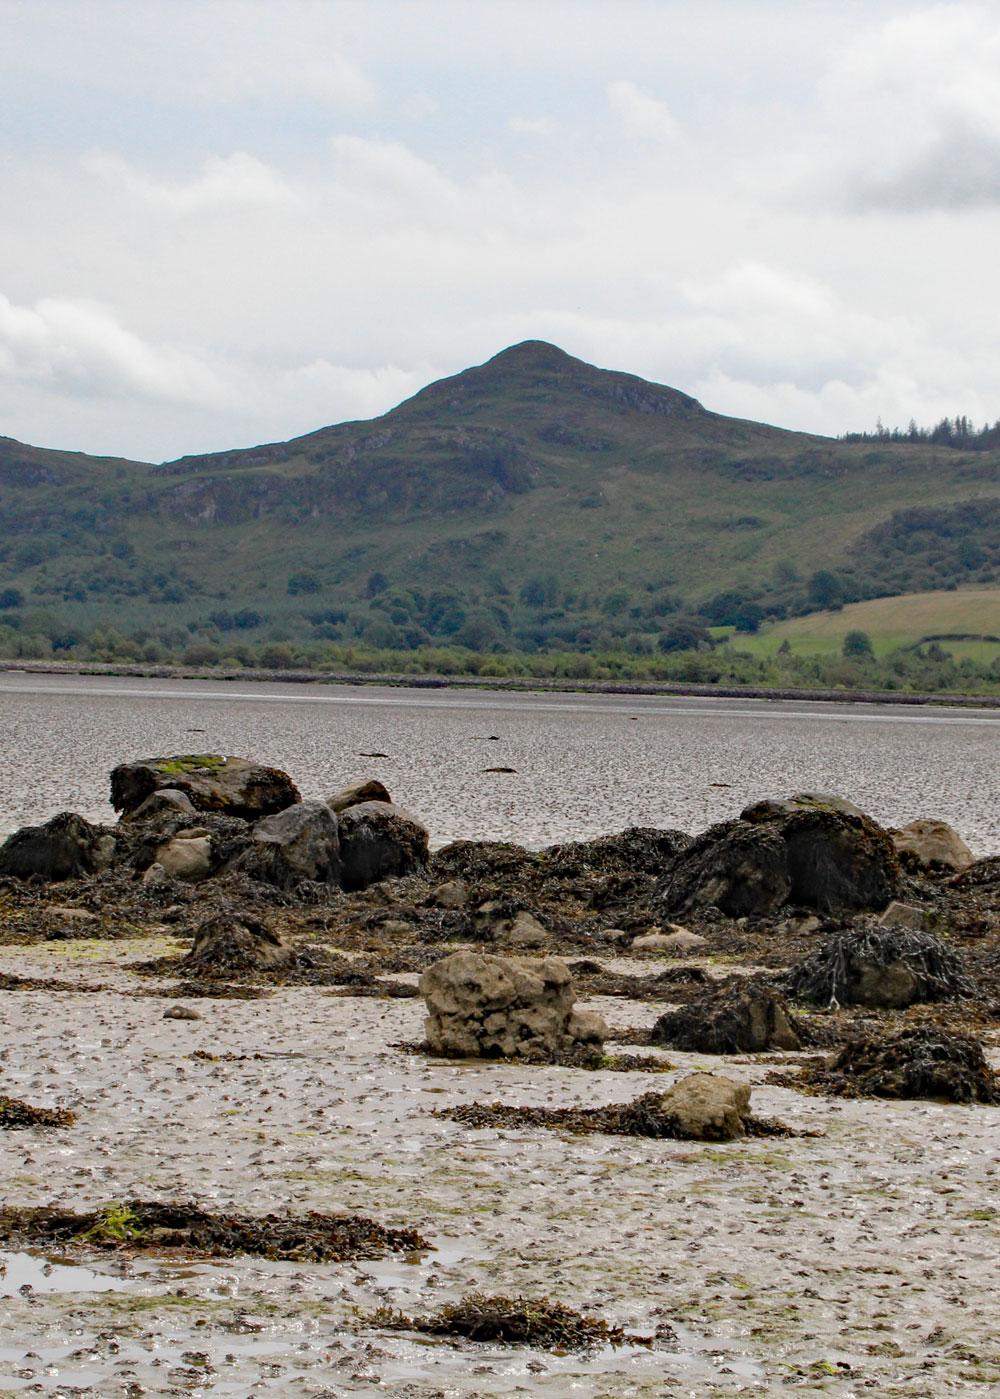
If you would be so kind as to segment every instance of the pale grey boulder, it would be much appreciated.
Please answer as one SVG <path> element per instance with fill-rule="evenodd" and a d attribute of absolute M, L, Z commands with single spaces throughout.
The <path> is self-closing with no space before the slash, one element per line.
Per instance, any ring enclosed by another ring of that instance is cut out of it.
<path fill-rule="evenodd" d="M 586 1046 L 600 1047 L 609 1032 L 601 1016 L 574 1009 L 575 987 L 566 963 L 558 958 L 504 958 L 462 951 L 430 966 L 421 977 L 420 988 L 428 1013 L 425 1025 L 427 1043 L 432 1052 L 455 1057 L 509 1057 L 548 1058 Z"/>
<path fill-rule="evenodd" d="M 341 873 L 340 843 L 338 818 L 326 803 L 315 801 L 304 801 L 257 821 L 252 829 L 253 848 L 244 859 L 244 868 L 255 876 L 283 888 L 289 888 L 305 880 L 339 886 Z"/>

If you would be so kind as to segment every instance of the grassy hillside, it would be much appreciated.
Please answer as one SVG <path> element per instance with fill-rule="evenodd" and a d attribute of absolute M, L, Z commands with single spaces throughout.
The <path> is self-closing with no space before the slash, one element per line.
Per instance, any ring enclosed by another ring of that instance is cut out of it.
<path fill-rule="evenodd" d="M 584 364 L 550 345 L 528 341 L 476 368 L 432 385 L 377 420 L 328 427 L 293 441 L 152 465 L 34 449 L 0 438 L 0 620 L 72 650 L 98 626 L 131 636 L 138 648 L 199 643 L 230 656 L 250 642 L 349 643 L 404 649 L 434 642 L 492 649 L 617 649 L 654 654 L 676 647 L 690 624 L 749 625 L 855 599 L 955 585 L 988 587 L 1000 578 L 1000 455 L 918 443 L 843 443 L 719 416 L 676 390 Z"/>

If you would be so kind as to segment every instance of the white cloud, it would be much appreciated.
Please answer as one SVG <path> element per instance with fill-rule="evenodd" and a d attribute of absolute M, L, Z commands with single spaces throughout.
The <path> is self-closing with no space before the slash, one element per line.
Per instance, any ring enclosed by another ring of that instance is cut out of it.
<path fill-rule="evenodd" d="M 204 161 L 198 178 L 187 183 L 168 183 L 154 180 L 138 171 L 121 157 L 102 151 L 92 151 L 83 158 L 83 168 L 103 181 L 148 205 L 180 214 L 198 212 L 211 207 L 252 204 L 275 205 L 295 203 L 296 197 L 288 185 L 276 172 L 254 157 L 244 152 L 237 152 L 227 157 L 211 156 Z"/>
<path fill-rule="evenodd" d="M 854 37 L 834 59 L 821 95 L 832 149 L 832 176 L 846 203 L 862 209 L 885 208 L 904 212 L 1000 204 L 1000 13 L 995 6 L 958 3 L 926 6 L 895 17 Z"/>
<path fill-rule="evenodd" d="M 230 396 L 225 381 L 197 356 L 175 348 L 151 346 L 121 325 L 107 309 L 94 303 L 47 298 L 30 307 L 16 305 L 0 294 L 0 375 L 43 384 L 62 394 L 117 397 L 135 395 L 181 403 L 222 406 Z"/>
<path fill-rule="evenodd" d="M 665 103 L 642 90 L 634 83 L 625 79 L 608 84 L 607 93 L 612 108 L 629 134 L 643 138 L 675 143 L 680 137 L 680 127 Z"/>

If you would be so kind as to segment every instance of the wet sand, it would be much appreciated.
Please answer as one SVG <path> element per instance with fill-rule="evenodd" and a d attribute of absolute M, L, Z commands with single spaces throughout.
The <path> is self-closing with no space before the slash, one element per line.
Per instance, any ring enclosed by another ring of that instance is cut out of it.
<path fill-rule="evenodd" d="M 477 1100 L 546 1105 L 597 1105 L 631 1098 L 651 1086 L 647 1075 L 433 1061 L 391 1047 L 421 1037 L 422 1003 L 334 997 L 313 988 L 285 989 L 258 1001 L 197 1000 L 201 1020 L 164 1020 L 167 999 L 123 996 L 141 983 L 124 965 L 173 949 L 163 940 L 112 944 L 75 941 L 4 950 L 0 971 L 118 987 L 99 993 L 5 992 L 0 1091 L 42 1105 L 75 1108 L 74 1127 L 0 1132 L 0 1165 L 7 1204 L 87 1207 L 131 1195 L 245 1210 L 356 1212 L 422 1231 L 437 1252 L 370 1263 L 307 1265 L 242 1258 L 206 1263 L 72 1257 L 73 1271 L 12 1254 L 0 1283 L 0 1394 L 282 1396 L 391 1395 L 425 1399 L 498 1395 L 695 1396 L 790 1392 L 840 1396 L 987 1396 L 1000 1380 L 996 1109 L 909 1102 L 832 1101 L 762 1084 L 781 1056 L 714 1059 L 670 1052 L 677 1074 L 711 1066 L 754 1084 L 753 1111 L 824 1136 L 715 1144 L 564 1135 L 542 1129 L 472 1131 L 432 1115 L 432 1109 Z M 548 1298 L 647 1335 L 668 1324 L 676 1334 L 653 1347 L 580 1356 L 447 1342 L 380 1331 L 363 1320 L 380 1303 L 422 1313 L 475 1289 Z M 662 1008 L 610 999 L 590 1001 L 617 1031 L 651 1023 Z M 191 1059 L 192 1051 L 254 1055 L 237 1062 Z"/>
<path fill-rule="evenodd" d="M 66 808 L 103 823 L 116 819 L 108 801 L 108 772 L 120 762 L 155 754 L 214 752 L 247 756 L 289 772 L 307 798 L 321 798 L 367 776 L 383 780 L 398 803 L 420 814 L 436 846 L 459 838 L 512 840 L 531 846 L 610 834 L 635 824 L 698 832 L 756 800 L 801 791 L 834 791 L 848 796 L 883 825 L 903 825 L 918 817 L 937 817 L 954 825 L 978 857 L 1000 852 L 1000 812 L 994 784 L 1000 712 L 922 707 L 622 696 L 420 692 L 363 687 L 260 684 L 27 675 L 0 673 L 0 832 L 43 821 Z"/>

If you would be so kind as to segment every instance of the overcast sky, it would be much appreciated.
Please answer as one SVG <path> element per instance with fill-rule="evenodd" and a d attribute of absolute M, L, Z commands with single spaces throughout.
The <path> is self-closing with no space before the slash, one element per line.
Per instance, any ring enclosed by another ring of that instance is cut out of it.
<path fill-rule="evenodd" d="M 827 433 L 967 413 L 979 422 L 1000 414 L 1000 4 L 833 0 L 122 0 L 0 0 L 0 433 L 40 445 L 155 459 L 291 437 L 329 423 L 379 414 L 428 383 L 527 338 L 544 338 L 589 361 L 674 385 L 721 412 Z"/>

